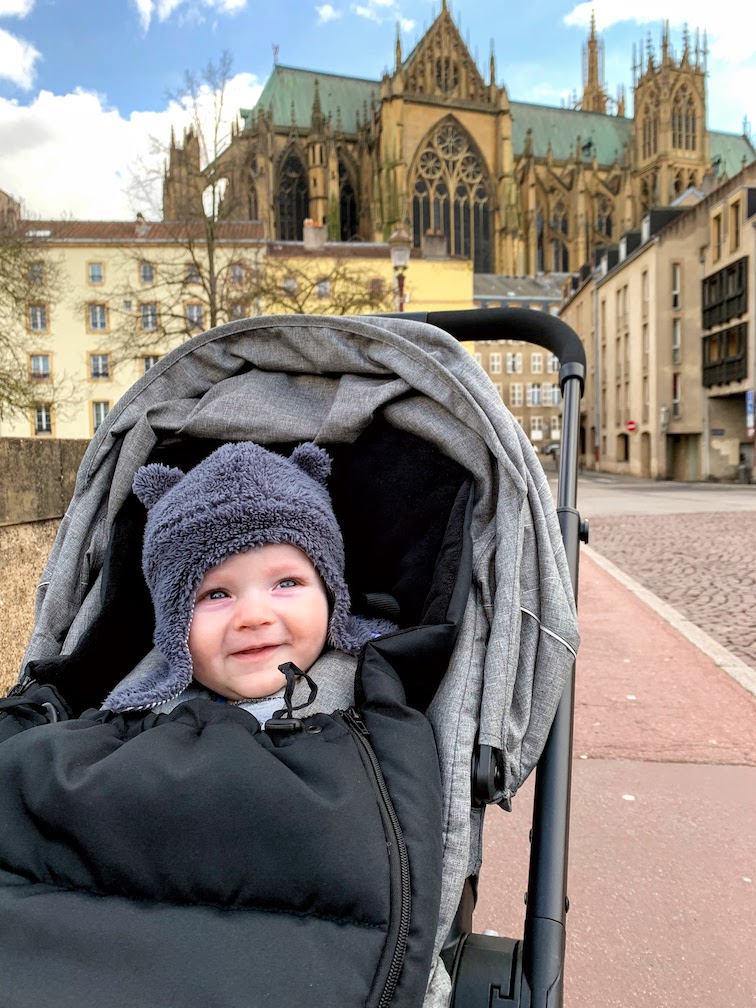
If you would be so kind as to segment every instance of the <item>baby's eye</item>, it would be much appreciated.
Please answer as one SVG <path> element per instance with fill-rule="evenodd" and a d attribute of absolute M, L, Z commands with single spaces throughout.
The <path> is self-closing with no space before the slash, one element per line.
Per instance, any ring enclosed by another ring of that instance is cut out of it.
<path fill-rule="evenodd" d="M 200 595 L 200 600 L 216 600 L 228 597 L 228 593 L 222 589 L 212 589 L 205 592 Z"/>
<path fill-rule="evenodd" d="M 294 578 L 286 578 L 279 581 L 278 585 L 282 588 L 291 588 L 296 586 L 297 582 Z"/>

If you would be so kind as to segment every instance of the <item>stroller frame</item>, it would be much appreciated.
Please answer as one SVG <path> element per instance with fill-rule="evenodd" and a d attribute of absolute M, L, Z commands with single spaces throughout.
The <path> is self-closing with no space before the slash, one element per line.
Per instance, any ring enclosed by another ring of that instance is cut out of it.
<path fill-rule="evenodd" d="M 468 885 L 447 951 L 452 963 L 452 1008 L 479 1008 L 510 1005 L 519 1008 L 562 1008 L 567 910 L 567 880 L 574 696 L 574 662 L 536 772 L 524 938 L 519 939 L 477 934 L 472 931 L 473 894 Z M 555 354 L 560 362 L 559 378 L 563 401 L 561 444 L 557 499 L 557 513 L 574 595 L 577 602 L 580 541 L 588 542 L 588 526 L 576 510 L 579 439 L 580 403 L 584 387 L 586 362 L 584 348 L 577 334 L 561 320 L 548 314 L 524 309 L 499 308 L 467 311 L 406 313 L 397 316 L 433 324 L 460 341 L 512 339 L 533 343 Z M 496 790 L 500 756 L 488 746 L 479 746 L 473 770 L 473 798 L 481 804 L 489 803 Z"/>

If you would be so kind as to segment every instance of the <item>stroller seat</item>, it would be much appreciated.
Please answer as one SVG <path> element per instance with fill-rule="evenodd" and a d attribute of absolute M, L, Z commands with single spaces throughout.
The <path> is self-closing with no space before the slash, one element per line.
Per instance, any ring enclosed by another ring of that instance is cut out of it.
<path fill-rule="evenodd" d="M 26 654 L 18 695 L 35 683 L 55 687 L 74 717 L 101 701 L 151 651 L 151 603 L 141 575 L 139 549 L 145 514 L 129 490 L 136 469 L 152 460 L 188 469 L 226 441 L 251 440 L 287 455 L 295 444 L 314 439 L 334 457 L 329 488 L 344 536 L 347 561 L 346 575 L 355 612 L 390 615 L 401 629 L 375 646 L 401 679 L 408 705 L 428 718 L 435 739 L 442 784 L 442 882 L 433 945 L 434 962 L 425 1005 L 448 1005 L 452 981 L 441 954 L 452 932 L 467 881 L 479 874 L 484 806 L 474 797 L 470 766 L 484 746 L 497 757 L 488 802 L 507 806 L 540 757 L 579 643 L 570 573 L 547 481 L 530 443 L 474 360 L 454 339 L 435 327 L 404 319 L 307 317 L 240 320 L 193 338 L 163 358 L 125 394 L 98 430 L 81 464 L 75 492 L 40 585 L 35 630 Z"/>

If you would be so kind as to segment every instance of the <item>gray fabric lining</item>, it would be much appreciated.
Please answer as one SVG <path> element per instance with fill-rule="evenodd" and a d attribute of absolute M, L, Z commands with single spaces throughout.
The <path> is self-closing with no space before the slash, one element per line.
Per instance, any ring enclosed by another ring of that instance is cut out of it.
<path fill-rule="evenodd" d="M 39 593 L 36 626 L 24 662 L 70 652 L 97 606 L 97 585 L 85 597 L 91 574 L 101 567 L 112 520 L 128 495 L 135 470 L 144 463 L 158 440 L 171 435 L 258 441 L 263 444 L 285 441 L 352 442 L 381 408 L 388 422 L 423 437 L 470 471 L 477 486 L 472 525 L 473 582 L 453 659 L 428 713 L 436 735 L 445 790 L 444 887 L 436 947 L 440 949 L 454 917 L 469 865 L 477 863 L 483 816 L 470 817 L 470 760 L 475 738 L 505 752 L 504 792 L 513 796 L 538 759 L 579 640 L 569 574 L 547 479 L 529 441 L 473 358 L 455 340 L 434 327 L 398 318 L 271 317 L 234 322 L 193 338 L 163 358 L 121 398 L 97 432 L 82 462 L 73 499 L 42 578 L 48 589 Z M 447 989 L 438 974 L 430 986 Z"/>

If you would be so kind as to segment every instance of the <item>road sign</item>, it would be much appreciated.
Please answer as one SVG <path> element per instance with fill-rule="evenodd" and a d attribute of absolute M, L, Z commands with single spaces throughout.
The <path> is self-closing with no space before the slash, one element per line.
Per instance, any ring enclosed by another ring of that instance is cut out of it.
<path fill-rule="evenodd" d="M 628 432 L 636 432 L 638 428 L 637 422 L 633 420 L 629 420 L 626 425 Z"/>

